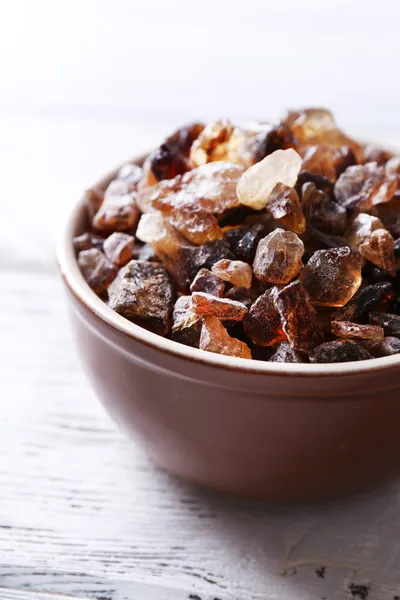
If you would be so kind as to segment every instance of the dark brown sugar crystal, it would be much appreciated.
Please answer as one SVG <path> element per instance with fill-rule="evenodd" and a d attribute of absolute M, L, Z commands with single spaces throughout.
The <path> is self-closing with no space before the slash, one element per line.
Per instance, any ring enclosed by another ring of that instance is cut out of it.
<path fill-rule="evenodd" d="M 273 189 L 267 201 L 267 209 L 278 223 L 283 227 L 289 230 L 299 234 L 304 232 L 306 227 L 306 222 L 305 218 L 298 194 L 294 188 L 285 185 L 281 183 L 277 183 Z"/>
<path fill-rule="evenodd" d="M 173 290 L 168 273 L 161 264 L 132 260 L 127 266 L 110 306 L 114 310 L 127 319 L 152 331 L 161 335 L 165 335 L 170 332 L 174 297 Z"/>
<path fill-rule="evenodd" d="M 336 363 L 357 361 L 370 359 L 373 356 L 362 346 L 360 344 L 342 341 L 330 341 L 322 344 L 314 349 L 309 356 L 311 363 Z"/>
<path fill-rule="evenodd" d="M 283 329 L 291 346 L 297 350 L 307 352 L 311 350 L 323 341 L 323 334 L 321 325 L 319 322 L 317 313 L 310 303 L 305 289 L 300 281 L 295 281 L 282 289 L 277 293 L 276 304 L 282 320 Z"/>
<path fill-rule="evenodd" d="M 251 306 L 243 322 L 244 330 L 251 341 L 256 344 L 262 346 L 271 346 L 280 341 L 286 339 L 286 335 L 283 330 L 281 318 L 279 311 L 276 305 L 276 300 L 279 289 L 275 286 L 263 293 Z"/>
<path fill-rule="evenodd" d="M 344 362 L 400 354 L 400 157 L 380 146 L 356 142 L 339 128 L 331 112 L 323 108 L 306 108 L 290 111 L 277 123 L 257 122 L 236 124 L 228 119 L 218 119 L 205 125 L 194 121 L 175 130 L 139 164 L 125 163 L 104 186 L 88 189 L 83 200 L 84 226 L 72 241 L 79 267 L 89 286 L 108 306 L 130 321 L 175 342 L 228 356 L 281 363 Z"/>
<path fill-rule="evenodd" d="M 105 292 L 117 274 L 117 267 L 107 259 L 105 255 L 100 250 L 93 248 L 88 250 L 84 250 L 79 253 L 78 264 L 83 276 L 89 285 L 96 293 L 100 295 Z"/>
<path fill-rule="evenodd" d="M 282 341 L 274 347 L 274 352 L 270 358 L 268 362 L 285 363 L 300 363 L 304 362 L 303 356 L 298 352 L 286 341 Z"/>
<path fill-rule="evenodd" d="M 190 292 L 202 292 L 210 294 L 218 297 L 222 297 L 225 289 L 225 284 L 223 280 L 219 277 L 207 269 L 203 268 L 199 270 L 190 287 Z"/>

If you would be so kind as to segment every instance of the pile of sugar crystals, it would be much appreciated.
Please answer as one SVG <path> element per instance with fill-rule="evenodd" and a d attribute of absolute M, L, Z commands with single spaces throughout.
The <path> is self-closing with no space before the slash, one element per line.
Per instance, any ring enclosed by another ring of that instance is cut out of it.
<path fill-rule="evenodd" d="M 383 148 L 356 142 L 339 128 L 332 114 L 326 109 L 312 108 L 290 111 L 277 123 L 254 123 L 241 127 L 224 118 L 207 124 L 192 122 L 176 130 L 148 155 L 142 166 L 126 163 L 104 189 L 94 188 L 85 193 L 88 229 L 73 240 L 78 262 L 84 280 L 109 307 L 136 325 L 180 343 L 227 356 L 276 362 L 335 362 L 358 361 L 400 353 L 400 158 Z"/>

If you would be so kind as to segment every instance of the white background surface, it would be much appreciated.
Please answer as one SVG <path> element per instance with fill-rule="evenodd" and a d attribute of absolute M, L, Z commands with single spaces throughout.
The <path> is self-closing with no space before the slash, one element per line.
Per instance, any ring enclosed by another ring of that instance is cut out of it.
<path fill-rule="evenodd" d="M 82 374 L 68 330 L 61 291 L 54 265 L 54 240 L 61 221 L 82 190 L 111 167 L 153 144 L 183 120 L 224 115 L 239 119 L 273 117 L 289 106 L 326 105 L 334 110 L 340 123 L 350 132 L 400 145 L 399 2 L 295 0 L 267 1 L 140 2 L 125 0 L 35 0 L 0 1 L 0 410 L 0 599 L 60 598 L 64 596 L 138 600 L 184 599 L 191 593 L 206 598 L 341 600 L 351 597 L 350 582 L 369 584 L 369 600 L 391 600 L 400 593 L 400 489 L 398 485 L 340 505 L 287 509 L 232 501 L 195 490 L 157 470 L 142 454 L 123 439 L 103 413 Z M 169 586 L 171 592 L 142 590 L 141 583 Z M 326 565 L 326 579 L 318 578 L 314 569 Z"/>

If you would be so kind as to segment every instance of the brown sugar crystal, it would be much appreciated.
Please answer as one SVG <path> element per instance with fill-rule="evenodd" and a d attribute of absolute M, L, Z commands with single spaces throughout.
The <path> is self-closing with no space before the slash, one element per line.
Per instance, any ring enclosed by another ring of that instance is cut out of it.
<path fill-rule="evenodd" d="M 251 306 L 243 322 L 244 330 L 252 342 L 261 346 L 271 346 L 282 340 L 286 339 L 286 335 L 283 330 L 281 316 L 276 305 L 276 300 L 278 292 L 277 286 L 271 288 L 258 297 L 256 301 Z"/>
<path fill-rule="evenodd" d="M 264 282 L 278 284 L 285 284 L 291 281 L 299 272 L 303 265 L 302 260 L 302 256 L 304 252 L 304 244 L 296 234 L 292 232 L 277 228 L 259 242 L 253 264 L 253 269 L 255 277 Z"/>
<path fill-rule="evenodd" d="M 248 310 L 247 307 L 242 303 L 226 298 L 218 298 L 210 294 L 199 292 L 194 292 L 192 295 L 192 306 L 195 314 L 203 316 L 211 315 L 215 316 L 219 319 L 223 320 L 242 321 Z"/>
<path fill-rule="evenodd" d="M 135 203 L 136 192 L 131 190 L 130 182 L 117 179 L 111 183 L 105 192 L 103 201 L 93 220 L 93 226 L 98 232 L 111 233 L 115 231 L 126 231 L 132 228 L 138 220 L 139 216 L 139 211 Z"/>
<path fill-rule="evenodd" d="M 343 247 L 326 250 L 319 250 L 314 253 L 300 274 L 300 278 L 309 296 L 312 303 L 319 306 L 335 306 L 339 307 L 343 306 L 354 296 L 361 284 L 362 278 L 361 271 L 363 259 L 360 253 L 348 247 Z"/>
<path fill-rule="evenodd" d="M 232 338 L 218 319 L 214 316 L 207 316 L 204 320 L 200 340 L 200 349 L 229 356 L 234 356 L 240 358 L 250 359 L 252 358 L 250 349 L 247 344 L 235 338 Z"/>
<path fill-rule="evenodd" d="M 287 229 L 296 233 L 300 234 L 304 232 L 306 227 L 306 223 L 299 197 L 295 189 L 288 186 L 282 183 L 277 183 L 273 189 L 267 201 L 267 209 L 278 223 Z"/>
<path fill-rule="evenodd" d="M 112 309 L 129 320 L 155 333 L 165 335 L 170 331 L 174 297 L 173 290 L 168 274 L 164 267 L 157 263 L 150 263 L 132 260 L 128 265 L 110 305 Z"/>
<path fill-rule="evenodd" d="M 347 321 L 332 321 L 331 325 L 332 327 L 332 333 L 337 337 L 353 339 L 382 339 L 384 336 L 384 331 L 382 327 L 373 325 L 360 324 Z"/>
<path fill-rule="evenodd" d="M 230 283 L 234 286 L 239 287 L 250 288 L 251 286 L 253 273 L 251 266 L 242 261 L 235 261 L 227 259 L 222 259 L 212 266 L 212 272 L 221 279 Z"/>
<path fill-rule="evenodd" d="M 225 289 L 225 284 L 223 280 L 215 274 L 207 269 L 203 268 L 199 270 L 190 287 L 190 292 L 202 292 L 210 294 L 218 297 L 222 297 Z"/>
<path fill-rule="evenodd" d="M 307 352 L 311 350 L 323 341 L 323 335 L 321 326 L 319 322 L 317 313 L 310 303 L 305 289 L 300 281 L 295 281 L 282 289 L 277 293 L 276 304 L 282 320 L 282 326 L 285 333 L 291 346 L 297 350 Z"/>
<path fill-rule="evenodd" d="M 108 260 L 104 254 L 96 248 L 80 251 L 78 258 L 78 264 L 84 278 L 96 294 L 101 294 L 105 292 L 115 277 L 118 270 L 116 266 Z"/>
<path fill-rule="evenodd" d="M 120 232 L 113 232 L 104 242 L 103 246 L 105 255 L 111 262 L 120 267 L 128 263 L 132 257 L 132 252 L 134 244 L 134 240 L 133 236 Z"/>

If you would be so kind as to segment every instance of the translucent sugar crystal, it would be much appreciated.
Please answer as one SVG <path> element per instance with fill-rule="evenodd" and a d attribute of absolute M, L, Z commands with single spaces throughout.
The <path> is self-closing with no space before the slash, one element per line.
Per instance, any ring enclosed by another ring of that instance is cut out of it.
<path fill-rule="evenodd" d="M 185 238 L 194 244 L 199 245 L 223 237 L 223 233 L 218 224 L 217 218 L 213 214 L 208 214 L 204 211 L 195 212 L 189 208 L 183 208 L 180 210 L 174 210 L 169 217 L 170 222 Z"/>
<path fill-rule="evenodd" d="M 139 211 L 136 205 L 136 192 L 131 190 L 130 182 L 118 179 L 111 182 L 105 192 L 103 202 L 93 220 L 93 227 L 98 231 L 103 232 L 126 231 L 130 229 L 137 223 L 139 216 Z"/>
<path fill-rule="evenodd" d="M 225 212 L 239 205 L 236 193 L 236 185 L 244 170 L 242 166 L 226 162 L 215 162 L 206 164 L 173 179 L 162 181 L 152 188 L 151 201 L 152 207 L 160 211 L 171 219 L 172 223 L 184 237 L 196 244 L 201 244 L 222 237 L 222 233 L 218 225 L 217 219 L 223 216 Z"/>
<path fill-rule="evenodd" d="M 321 137 L 325 134 L 330 132 L 336 129 L 337 125 L 332 113 L 328 110 L 323 108 L 308 108 L 300 110 L 288 112 L 283 121 L 288 124 L 300 144 L 309 145 L 312 143 L 321 143 Z"/>
<path fill-rule="evenodd" d="M 267 200 L 273 189 L 277 183 L 282 183 L 290 187 L 295 185 L 301 166 L 301 158 L 296 151 L 290 148 L 286 150 L 278 150 L 267 156 L 263 160 L 247 169 L 240 179 L 237 186 L 237 194 L 240 202 L 245 205 L 249 206 L 256 210 L 260 210 L 266 206 Z"/>
<path fill-rule="evenodd" d="M 280 341 L 286 339 L 286 335 L 283 330 L 280 314 L 275 303 L 278 291 L 278 287 L 272 287 L 262 294 L 251 306 L 243 322 L 244 330 L 253 343 L 262 346 L 271 346 Z"/>
<path fill-rule="evenodd" d="M 273 189 L 267 201 L 267 209 L 278 223 L 287 229 L 299 234 L 303 233 L 306 227 L 306 223 L 299 197 L 295 189 L 287 186 L 279 182 Z"/>
<path fill-rule="evenodd" d="M 252 268 L 246 262 L 226 259 L 222 259 L 213 265 L 212 272 L 221 279 L 230 283 L 234 286 L 239 287 L 250 288 L 251 286 L 253 273 L 252 272 Z"/>
<path fill-rule="evenodd" d="M 183 344 L 194 347 L 199 347 L 201 329 L 202 327 L 202 321 L 201 317 L 195 314 L 192 309 L 192 305 L 191 296 L 180 296 L 177 300 L 174 306 L 172 318 L 172 339 Z"/>
<path fill-rule="evenodd" d="M 372 355 L 364 348 L 361 345 L 354 343 L 342 341 L 332 341 L 324 343 L 317 347 L 309 354 L 310 362 L 315 363 L 339 363 L 372 359 Z"/>
<path fill-rule="evenodd" d="M 303 157 L 302 170 L 312 172 L 323 176 L 335 183 L 338 176 L 349 166 L 355 163 L 355 158 L 351 149 L 347 146 L 337 147 L 325 144 L 315 146 L 309 146 L 305 152 Z"/>
<path fill-rule="evenodd" d="M 119 232 L 114 232 L 105 240 L 103 245 L 104 249 L 104 253 L 110 261 L 119 267 L 123 266 L 131 260 L 134 243 L 134 237 L 125 233 Z"/>
<path fill-rule="evenodd" d="M 209 270 L 204 268 L 199 270 L 190 287 L 191 292 L 202 292 L 213 295 L 213 296 L 222 297 L 225 289 L 225 284 L 223 280 L 218 276 Z"/>
<path fill-rule="evenodd" d="M 230 337 L 225 328 L 215 316 L 207 316 L 204 319 L 200 340 L 200 348 L 207 351 L 230 356 L 235 356 L 241 358 L 251 359 L 252 358 L 250 349 L 247 344 L 237 339 Z"/>
<path fill-rule="evenodd" d="M 388 273 L 394 276 L 396 268 L 396 261 L 394 255 L 394 240 L 390 233 L 385 229 L 379 229 L 372 232 L 371 236 L 360 245 L 359 250 L 367 259 Z"/>
<path fill-rule="evenodd" d="M 164 336 L 169 333 L 171 326 L 171 319 L 174 300 L 174 293 L 168 273 L 163 266 L 158 263 L 133 260 L 125 267 L 125 271 L 117 290 L 110 303 L 110 307 L 125 318 L 153 332 Z"/>
<path fill-rule="evenodd" d="M 348 167 L 340 176 L 335 185 L 334 192 L 336 198 L 338 202 L 347 208 L 356 210 L 358 212 L 367 211 L 374 205 L 378 205 L 388 201 L 392 198 L 397 188 L 397 183 L 396 178 L 386 173 L 385 168 L 373 162 L 362 165 L 356 165 Z"/>
<path fill-rule="evenodd" d="M 300 274 L 300 278 L 313 304 L 320 306 L 335 306 L 339 307 L 343 306 L 354 296 L 361 284 L 362 279 L 361 270 L 363 263 L 363 256 L 358 252 L 348 247 L 340 247 L 327 250 L 319 250 L 314 253 Z"/>
<path fill-rule="evenodd" d="M 192 305 L 194 313 L 201 316 L 213 315 L 219 319 L 226 321 L 242 321 L 248 311 L 247 307 L 242 303 L 226 298 L 219 298 L 206 293 L 198 292 L 194 292 L 192 295 Z"/>
<path fill-rule="evenodd" d="M 281 317 L 283 329 L 292 347 L 299 351 L 308 352 L 323 341 L 323 334 L 321 326 L 319 322 L 317 313 L 310 303 L 308 296 L 301 282 L 295 281 L 285 287 L 277 293 L 276 304 Z"/>
<path fill-rule="evenodd" d="M 303 185 L 302 190 L 302 203 L 303 209 L 308 225 L 309 225 L 328 234 L 340 234 L 344 232 L 347 222 L 347 212 L 345 208 L 336 202 L 329 196 L 317 188 L 314 183 L 308 182 Z"/>
<path fill-rule="evenodd" d="M 338 337 L 353 339 L 380 339 L 384 337 L 384 331 L 382 327 L 374 325 L 360 324 L 348 321 L 332 321 L 331 325 L 333 334 Z"/>
<path fill-rule="evenodd" d="M 106 291 L 109 286 L 117 274 L 118 269 L 114 264 L 110 262 L 102 252 L 95 248 L 92 249 L 81 251 L 78 257 L 78 264 L 84 278 L 91 288 L 99 295 Z"/>
<path fill-rule="evenodd" d="M 381 220 L 376 217 L 363 213 L 359 213 L 354 219 L 344 236 L 351 246 L 358 250 L 369 260 L 385 271 L 393 274 L 395 269 L 394 244 L 394 240 L 390 233 L 386 230 Z"/>
<path fill-rule="evenodd" d="M 274 349 L 275 350 L 271 357 L 270 356 L 269 362 L 286 363 L 301 363 L 305 362 L 305 361 L 301 354 L 294 349 L 287 341 L 283 341 L 278 343 Z"/>
<path fill-rule="evenodd" d="M 290 128 L 298 143 L 303 146 L 312 145 L 327 144 L 338 147 L 343 146 L 350 146 L 356 153 L 361 152 L 359 146 L 339 129 L 331 112 L 322 108 L 309 108 L 298 111 L 293 111 L 289 112 L 284 121 Z"/>
<path fill-rule="evenodd" d="M 298 273 L 302 266 L 302 256 L 304 252 L 304 244 L 295 233 L 278 228 L 260 241 L 258 245 L 255 258 L 253 264 L 253 271 L 256 278 L 267 283 L 285 284 L 291 281 Z"/>
<path fill-rule="evenodd" d="M 208 213 L 221 215 L 227 210 L 239 205 L 236 195 L 236 187 L 239 180 L 244 171 L 243 167 L 229 162 L 218 162 L 201 166 L 171 180 L 160 182 L 153 190 L 153 204 L 155 208 L 163 212 L 169 212 L 173 209 L 178 209 L 184 207 L 200 207 Z"/>

